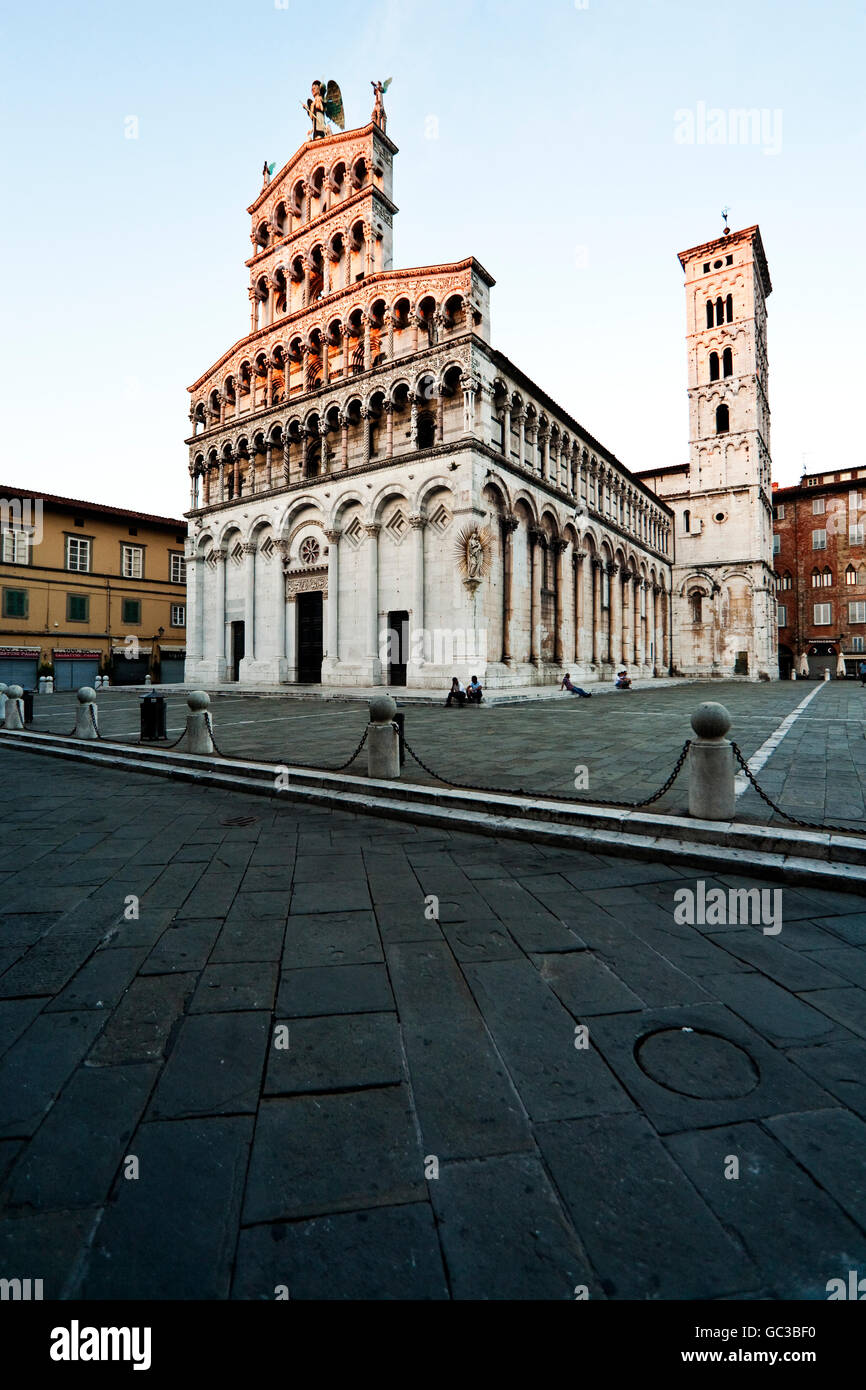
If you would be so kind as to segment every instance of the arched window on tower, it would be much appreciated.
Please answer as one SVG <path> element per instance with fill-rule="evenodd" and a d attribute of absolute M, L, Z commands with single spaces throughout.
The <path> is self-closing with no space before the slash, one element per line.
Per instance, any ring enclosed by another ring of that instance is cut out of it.
<path fill-rule="evenodd" d="M 857 581 L 857 573 L 855 568 L 850 564 L 846 567 L 845 576 L 845 581 L 847 585 L 856 585 Z"/>
<path fill-rule="evenodd" d="M 719 325 L 723 324 L 724 320 L 724 305 L 721 295 L 716 300 L 715 306 L 716 314 L 716 324 Z"/>
<path fill-rule="evenodd" d="M 689 596 L 689 604 L 691 617 L 691 621 L 695 624 L 700 624 L 702 621 L 702 594 L 698 591 L 693 591 Z"/>
<path fill-rule="evenodd" d="M 725 301 L 726 313 L 726 321 L 729 323 L 733 321 L 733 299 L 732 294 L 728 294 Z"/>
<path fill-rule="evenodd" d="M 708 299 L 706 302 L 706 309 L 707 327 L 711 329 L 714 325 L 714 308 L 712 299 Z"/>
<path fill-rule="evenodd" d="M 432 448 L 435 444 L 436 430 L 436 418 L 434 412 L 429 410 L 423 410 L 418 413 L 417 430 L 417 448 L 422 449 Z"/>
<path fill-rule="evenodd" d="M 714 351 L 709 354 L 709 369 L 710 381 L 715 381 L 719 379 L 719 354 Z"/>
<path fill-rule="evenodd" d="M 831 587 L 833 583 L 833 577 L 831 569 L 828 567 L 824 567 L 822 574 L 822 587 Z"/>
<path fill-rule="evenodd" d="M 731 348 L 726 348 L 723 353 L 723 373 L 724 377 L 730 377 L 733 373 L 733 356 Z"/>
<path fill-rule="evenodd" d="M 811 583 L 812 587 L 821 587 L 821 576 L 820 572 L 817 568 L 813 568 L 811 575 Z"/>
<path fill-rule="evenodd" d="M 683 513 L 683 529 L 687 534 L 690 530 L 690 510 L 686 509 Z"/>
<path fill-rule="evenodd" d="M 783 589 L 790 590 L 792 586 L 792 576 L 790 571 L 785 571 L 782 580 L 781 586 Z"/>
<path fill-rule="evenodd" d="M 716 433 L 721 434 L 729 431 L 729 409 L 728 405 L 723 403 L 716 408 Z"/>

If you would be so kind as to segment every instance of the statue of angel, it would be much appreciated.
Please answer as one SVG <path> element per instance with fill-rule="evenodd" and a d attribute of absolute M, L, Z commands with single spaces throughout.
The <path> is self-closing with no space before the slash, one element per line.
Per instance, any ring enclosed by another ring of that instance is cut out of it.
<path fill-rule="evenodd" d="M 331 122 L 341 130 L 345 129 L 343 102 L 340 88 L 336 81 L 330 80 L 326 86 L 321 80 L 314 80 L 311 87 L 312 97 L 302 104 L 307 111 L 312 123 L 310 138 L 314 139 L 325 138 L 328 134 L 328 122 Z"/>
<path fill-rule="evenodd" d="M 393 79 L 389 77 L 384 81 L 371 81 L 375 94 L 373 111 L 371 115 L 371 121 L 378 126 L 385 133 L 387 119 L 384 107 L 383 98 Z"/>

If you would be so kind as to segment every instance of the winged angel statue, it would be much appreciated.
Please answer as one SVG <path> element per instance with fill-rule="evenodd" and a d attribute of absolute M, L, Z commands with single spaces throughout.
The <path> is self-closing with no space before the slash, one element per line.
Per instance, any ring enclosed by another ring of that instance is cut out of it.
<path fill-rule="evenodd" d="M 319 80 L 314 80 L 311 87 L 312 95 L 303 105 L 312 121 L 311 139 L 325 138 L 328 134 L 328 122 L 331 122 L 341 130 L 345 129 L 345 123 L 343 102 L 340 88 L 336 81 L 331 80 L 326 84 Z"/>

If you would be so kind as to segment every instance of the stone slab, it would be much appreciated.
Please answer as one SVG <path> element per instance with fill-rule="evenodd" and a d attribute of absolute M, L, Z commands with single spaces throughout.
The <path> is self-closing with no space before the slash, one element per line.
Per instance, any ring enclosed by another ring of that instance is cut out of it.
<path fill-rule="evenodd" d="M 260 1011 L 241 1013 L 199 1014 L 184 1019 L 160 1078 L 148 1115 L 148 1119 L 163 1119 L 189 1116 L 254 1113 L 258 1104 L 264 1060 L 271 1035 L 270 1016 Z"/>
<path fill-rule="evenodd" d="M 285 970 L 325 965 L 367 964 L 381 962 L 383 957 L 376 921 L 372 911 L 318 913 L 310 915 L 291 915 L 287 925 L 281 967 Z"/>
<path fill-rule="evenodd" d="M 800 1113 L 780 1114 L 766 1122 L 772 1133 L 853 1220 L 866 1232 L 866 1123 L 859 1117 L 839 1108 Z"/>
<path fill-rule="evenodd" d="M 385 964 L 361 964 L 356 965 L 310 967 L 285 971 L 281 974 L 275 1016 L 282 1018 L 389 1011 L 395 1007 Z"/>
<path fill-rule="evenodd" d="M 341 1014 L 335 1017 L 294 1019 L 288 1027 L 288 1047 L 270 1046 L 264 1090 L 265 1095 L 320 1092 L 395 1085 L 406 1080 L 402 1058 L 400 1032 L 396 1017 L 393 1013 Z"/>
<path fill-rule="evenodd" d="M 195 985 L 195 975 L 164 975 L 135 979 L 108 1022 L 104 1033 L 87 1059 L 88 1066 L 114 1066 L 124 1063 L 159 1060 L 164 1055 L 171 1031 Z M 102 1022 L 98 1010 L 91 1016 Z M 51 1015 L 52 1021 L 68 1015 Z"/>
<path fill-rule="evenodd" d="M 92 1012 L 41 1014 L 8 1050 L 0 1062 L 0 1137 L 22 1137 L 32 1135 L 68 1078 L 92 1046 L 106 1020 L 106 1014 Z"/>
<path fill-rule="evenodd" d="M 263 1009 L 269 1011 L 273 1009 L 277 977 L 277 966 L 275 962 L 240 962 L 228 964 L 212 964 L 203 971 L 189 1008 L 190 1014 Z"/>

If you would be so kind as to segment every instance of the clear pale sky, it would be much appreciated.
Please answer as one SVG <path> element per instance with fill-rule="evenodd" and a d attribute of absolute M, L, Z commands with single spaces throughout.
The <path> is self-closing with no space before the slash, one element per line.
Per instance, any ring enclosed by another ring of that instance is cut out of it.
<path fill-rule="evenodd" d="M 248 205 L 260 190 L 263 159 L 283 164 L 303 141 L 309 124 L 299 106 L 315 76 L 339 80 L 350 127 L 369 120 L 373 78 L 394 77 L 386 102 L 395 160 L 395 265 L 427 264 L 475 254 L 494 277 L 493 341 L 632 469 L 678 462 L 687 457 L 683 276 L 675 253 L 720 234 L 726 203 L 733 230 L 759 222 L 775 289 L 768 303 L 774 477 L 787 484 L 807 469 L 866 466 L 862 429 L 866 131 L 863 72 L 866 10 L 854 0 L 728 0 L 719 6 L 687 0 L 535 0 L 328 0 L 193 0 L 60 4 L 7 6 L 2 28 L 3 329 L 0 390 L 6 422 L 1 482 L 175 515 L 188 506 L 188 385 L 248 329 Z M 757 108 L 765 112 L 767 139 L 754 144 L 680 142 L 686 111 L 699 123 L 702 109 Z M 138 119 L 138 139 L 125 138 L 130 116 Z"/>

